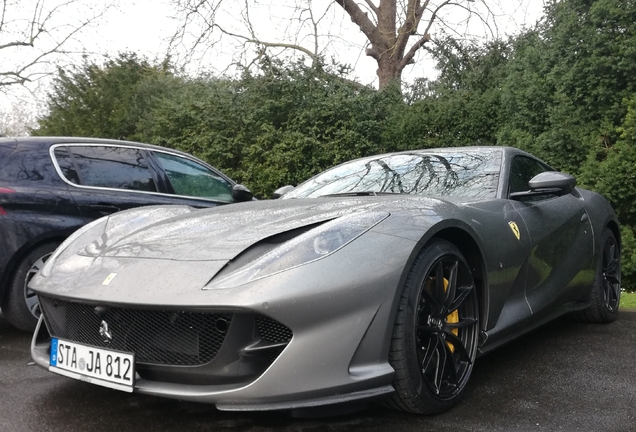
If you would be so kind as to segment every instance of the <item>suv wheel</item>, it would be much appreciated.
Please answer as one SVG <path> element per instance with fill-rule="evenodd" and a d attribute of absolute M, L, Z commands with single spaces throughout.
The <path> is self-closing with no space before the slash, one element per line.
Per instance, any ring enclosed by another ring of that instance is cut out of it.
<path fill-rule="evenodd" d="M 3 314 L 9 323 L 21 330 L 32 332 L 35 328 L 40 315 L 37 297 L 34 292 L 28 289 L 28 284 L 33 277 L 43 266 L 46 261 L 60 244 L 58 243 L 46 243 L 33 249 L 24 257 L 15 270 L 7 287 L 8 290 L 2 300 L 1 307 Z"/>

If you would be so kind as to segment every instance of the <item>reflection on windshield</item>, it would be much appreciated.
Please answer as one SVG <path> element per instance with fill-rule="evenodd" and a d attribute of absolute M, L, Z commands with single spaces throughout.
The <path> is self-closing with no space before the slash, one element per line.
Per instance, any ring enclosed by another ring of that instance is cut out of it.
<path fill-rule="evenodd" d="M 497 149 L 449 149 L 443 150 L 412 152 L 370 157 L 349 162 L 338 166 L 314 177 L 287 194 L 282 198 L 312 198 L 326 195 L 363 192 L 416 194 L 421 195 L 485 198 L 496 198 L 501 160 L 501 151 Z"/>

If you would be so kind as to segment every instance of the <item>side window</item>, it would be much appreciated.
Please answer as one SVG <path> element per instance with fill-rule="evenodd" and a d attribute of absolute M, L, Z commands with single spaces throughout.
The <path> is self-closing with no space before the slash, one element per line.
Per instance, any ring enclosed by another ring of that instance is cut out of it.
<path fill-rule="evenodd" d="M 73 164 L 69 153 L 67 147 L 57 147 L 54 151 L 55 160 L 60 168 L 62 174 L 66 179 L 74 184 L 80 184 L 79 178 L 76 170 Z"/>
<path fill-rule="evenodd" d="M 151 172 L 140 150 L 132 148 L 103 146 L 68 146 L 70 157 L 77 170 L 75 181 L 74 181 L 70 170 L 68 179 L 74 183 L 78 180 L 80 185 L 151 192 L 157 192 L 157 188 Z"/>
<path fill-rule="evenodd" d="M 0 179 L 4 182 L 9 182 L 9 184 L 24 183 L 29 183 L 35 186 L 33 182 L 41 184 L 51 184 L 56 181 L 60 181 L 55 169 L 47 148 L 42 146 L 38 148 L 28 145 L 19 146 L 8 153 L 6 158 L 0 158 Z"/>
<path fill-rule="evenodd" d="M 206 198 L 229 202 L 233 202 L 232 193 L 232 185 L 226 180 L 210 169 L 196 162 L 182 157 L 161 152 L 154 152 L 161 166 L 165 172 L 174 190 L 175 194 L 180 195 Z"/>
<path fill-rule="evenodd" d="M 542 172 L 551 171 L 548 167 L 533 159 L 523 156 L 515 156 L 512 161 L 511 165 L 509 181 L 509 193 L 529 191 L 528 183 L 533 177 Z"/>

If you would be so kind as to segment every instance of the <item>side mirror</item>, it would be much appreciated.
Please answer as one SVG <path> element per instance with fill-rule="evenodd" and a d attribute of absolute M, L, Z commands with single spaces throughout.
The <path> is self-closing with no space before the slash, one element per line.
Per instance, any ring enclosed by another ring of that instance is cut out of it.
<path fill-rule="evenodd" d="M 528 184 L 531 190 L 552 189 L 559 189 L 563 195 L 570 193 L 576 185 L 576 180 L 573 176 L 560 172 L 553 171 L 551 172 L 544 172 L 537 175 L 530 180 Z"/>
<path fill-rule="evenodd" d="M 272 197 L 272 199 L 276 199 L 280 198 L 283 195 L 295 189 L 295 187 L 291 185 L 287 185 L 280 188 L 273 192 Z"/>
<path fill-rule="evenodd" d="M 240 202 L 251 201 L 253 198 L 253 194 L 246 186 L 239 184 L 235 184 L 232 189 L 232 196 L 235 202 Z"/>
<path fill-rule="evenodd" d="M 566 195 L 572 192 L 576 185 L 576 179 L 571 175 L 555 171 L 549 171 L 538 174 L 528 182 L 529 191 L 521 192 L 517 192 L 510 194 L 510 199 L 522 199 L 527 197 L 552 194 L 553 195 L 561 196 Z"/>

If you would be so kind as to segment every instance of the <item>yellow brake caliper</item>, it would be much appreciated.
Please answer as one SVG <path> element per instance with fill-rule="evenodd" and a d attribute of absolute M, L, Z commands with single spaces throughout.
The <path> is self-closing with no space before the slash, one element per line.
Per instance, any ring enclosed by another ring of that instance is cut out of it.
<path fill-rule="evenodd" d="M 446 317 L 446 322 L 449 324 L 455 324 L 459 322 L 459 315 L 458 310 L 456 310 L 452 312 Z M 455 349 L 454 345 L 447 341 L 447 345 L 453 354 Z M 445 277 L 444 280 L 444 290 L 446 293 L 448 285 L 448 281 Z M 451 332 L 456 336 L 458 336 L 459 331 L 455 328 L 456 329 L 451 329 Z"/>

